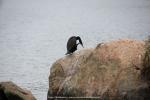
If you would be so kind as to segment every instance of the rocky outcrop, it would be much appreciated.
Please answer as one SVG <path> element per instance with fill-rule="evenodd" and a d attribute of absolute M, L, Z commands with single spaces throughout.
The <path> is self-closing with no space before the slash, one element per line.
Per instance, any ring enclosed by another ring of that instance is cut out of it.
<path fill-rule="evenodd" d="M 30 91 L 23 89 L 19 87 L 12 82 L 0 82 L 0 100 L 36 100 L 34 96 L 32 95 Z"/>
<path fill-rule="evenodd" d="M 143 67 L 144 63 L 144 58 L 146 53 L 145 46 L 145 42 L 137 40 L 124 39 L 122 40 L 110 41 L 110 42 L 98 44 L 96 48 L 92 49 L 85 49 L 78 52 L 71 54 L 73 55 L 68 55 L 56 61 L 52 66 L 50 71 L 49 82 L 48 100 L 55 99 L 52 97 L 60 97 L 58 96 L 65 97 L 98 97 L 98 99 L 107 100 L 149 100 L 150 98 L 150 85 L 148 81 L 143 79 L 148 75 L 149 75 L 149 72 L 147 72 L 143 71 L 145 67 Z M 150 63 L 149 61 L 145 63 Z M 146 68 L 148 67 L 145 64 Z"/>
<path fill-rule="evenodd" d="M 150 84 L 150 35 L 147 40 L 145 42 L 145 53 L 143 59 L 142 67 L 141 74 L 142 78 L 146 81 L 149 81 Z"/>

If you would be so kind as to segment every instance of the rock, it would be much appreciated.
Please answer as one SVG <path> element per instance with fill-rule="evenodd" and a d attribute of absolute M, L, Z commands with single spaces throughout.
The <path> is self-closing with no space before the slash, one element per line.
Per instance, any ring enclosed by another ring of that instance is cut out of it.
<path fill-rule="evenodd" d="M 143 64 L 142 62 L 143 66 L 142 64 L 142 69 L 141 73 L 142 77 L 145 81 L 149 81 L 150 84 L 150 36 L 149 36 L 145 43 L 145 54 L 143 55 L 145 55 L 143 59 Z"/>
<path fill-rule="evenodd" d="M 142 78 L 142 74 L 141 73 L 143 69 L 143 59 L 145 55 L 145 46 L 143 41 L 126 39 L 122 39 L 122 40 L 111 41 L 106 43 L 99 43 L 95 49 L 85 49 L 78 52 L 73 53 L 72 55 L 68 55 L 56 61 L 52 66 L 50 71 L 48 97 L 47 95 L 48 100 L 52 100 L 57 97 L 61 96 L 62 97 L 98 97 L 99 99 L 106 100 L 150 100 L 150 84 Z"/>
<path fill-rule="evenodd" d="M 10 81 L 11 82 L 0 82 L 0 100 L 37 100 L 35 98 L 30 91 L 23 89 L 14 84 L 14 83 Z"/>

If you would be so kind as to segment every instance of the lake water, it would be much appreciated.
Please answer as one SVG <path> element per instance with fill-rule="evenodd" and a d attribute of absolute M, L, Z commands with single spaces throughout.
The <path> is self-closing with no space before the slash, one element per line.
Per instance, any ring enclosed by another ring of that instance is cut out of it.
<path fill-rule="evenodd" d="M 66 52 L 66 43 L 69 37 L 73 35 L 78 35 L 82 38 L 85 48 L 95 47 L 97 43 L 112 40 L 112 39 L 127 38 L 139 39 L 141 40 L 150 35 L 150 0 L 0 0 L 0 81 L 12 81 L 16 83 L 20 86 L 28 89 L 32 91 L 32 92 L 38 100 L 46 100 L 47 96 L 48 84 L 48 78 L 51 64 L 55 61 L 61 57 L 63 57 Z M 83 49 L 80 46 L 79 49 Z"/>

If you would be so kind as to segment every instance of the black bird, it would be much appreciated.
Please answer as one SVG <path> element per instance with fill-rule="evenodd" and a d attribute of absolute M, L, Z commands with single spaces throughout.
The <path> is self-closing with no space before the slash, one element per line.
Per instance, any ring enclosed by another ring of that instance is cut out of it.
<path fill-rule="evenodd" d="M 66 55 L 69 54 L 70 54 L 77 50 L 77 46 L 80 44 L 81 44 L 83 48 L 83 44 L 81 38 L 78 36 L 73 36 L 71 37 L 70 37 L 67 43 L 67 51 Z M 77 40 L 79 40 L 79 43 L 77 43 Z"/>

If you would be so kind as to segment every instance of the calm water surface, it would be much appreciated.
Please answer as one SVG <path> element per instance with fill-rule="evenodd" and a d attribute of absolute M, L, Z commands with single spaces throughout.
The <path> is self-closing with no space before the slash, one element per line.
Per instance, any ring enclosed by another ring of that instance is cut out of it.
<path fill-rule="evenodd" d="M 68 38 L 73 35 L 79 35 L 82 39 L 86 48 L 95 47 L 97 43 L 114 39 L 123 38 L 128 38 L 139 39 L 141 40 L 150 35 L 150 0 L 0 0 L 0 81 L 6 81 L 10 80 L 16 83 L 20 86 L 31 90 L 38 100 L 46 100 L 48 87 L 48 78 L 51 64 L 59 58 L 64 56 L 66 52 L 66 43 Z"/>

